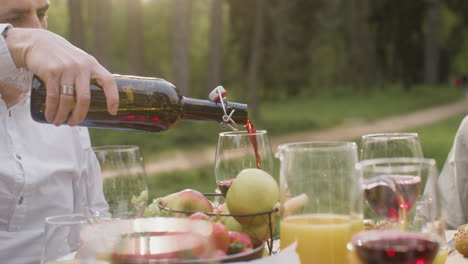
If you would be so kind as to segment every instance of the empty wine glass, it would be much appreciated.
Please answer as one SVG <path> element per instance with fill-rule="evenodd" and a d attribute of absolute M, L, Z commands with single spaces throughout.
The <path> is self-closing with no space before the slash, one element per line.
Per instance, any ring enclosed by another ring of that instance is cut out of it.
<path fill-rule="evenodd" d="M 45 221 L 45 236 L 41 260 L 41 264 L 47 264 L 74 263 L 75 256 L 79 250 L 83 247 L 83 242 L 80 238 L 80 232 L 89 225 L 86 216 L 76 214 L 72 214 L 70 215 L 64 215 L 48 217 Z"/>
<path fill-rule="evenodd" d="M 381 133 L 377 134 L 370 134 L 362 136 L 361 141 L 360 160 L 364 160 L 382 158 L 402 157 L 423 158 L 423 153 L 419 138 L 417 133 Z"/>
<path fill-rule="evenodd" d="M 225 196 L 231 184 L 241 170 L 249 168 L 258 168 L 263 170 L 273 176 L 273 158 L 268 136 L 266 131 L 260 130 L 252 133 L 245 131 L 233 131 L 220 133 L 218 141 L 215 159 L 215 173 L 218 190 Z"/>
<path fill-rule="evenodd" d="M 138 146 L 104 146 L 100 147 L 94 147 L 87 150 L 88 159 L 88 163 L 99 166 L 98 170 L 94 170 L 95 173 L 101 171 L 100 175 L 89 175 L 89 177 L 102 177 L 102 190 L 105 201 L 108 205 L 108 212 L 101 207 L 103 206 L 98 207 L 91 201 L 100 200 L 90 196 L 97 196 L 100 194 L 95 190 L 96 186 L 91 185 L 88 177 L 84 183 L 87 194 L 87 208 L 86 212 L 93 218 L 100 218 L 109 216 L 111 218 L 133 218 L 142 216 L 148 199 L 148 190 L 145 171 L 142 157 Z"/>
<path fill-rule="evenodd" d="M 424 263 L 442 263 L 448 254 L 445 247 L 444 222 L 441 211 L 437 180 L 438 175 L 435 160 L 418 158 L 387 158 L 361 161 L 358 166 L 363 175 L 364 181 L 363 187 L 365 200 L 367 205 L 365 212 L 367 220 L 372 218 L 372 222 L 368 222 L 368 231 L 361 232 L 353 237 L 352 244 L 359 258 L 364 264 L 377 263 L 413 264 Z"/>

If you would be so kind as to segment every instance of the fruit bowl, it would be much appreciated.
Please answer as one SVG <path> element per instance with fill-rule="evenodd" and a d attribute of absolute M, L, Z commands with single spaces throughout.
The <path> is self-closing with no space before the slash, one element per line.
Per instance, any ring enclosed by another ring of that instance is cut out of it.
<path fill-rule="evenodd" d="M 212 264 L 227 263 L 244 261 L 248 261 L 256 259 L 263 257 L 263 253 L 265 249 L 265 245 L 263 244 L 248 252 L 247 252 L 230 255 L 222 257 L 204 259 L 188 260 L 178 260 L 156 259 L 129 259 L 124 261 L 118 260 L 113 259 L 111 263 L 114 264 Z"/>
<path fill-rule="evenodd" d="M 85 246 L 79 250 L 79 259 L 86 261 L 95 259 L 107 261 L 113 264 L 203 264 L 226 263 L 238 261 L 246 261 L 262 257 L 265 247 L 264 242 L 249 251 L 217 258 L 216 249 L 211 238 L 213 230 L 209 222 L 200 220 L 191 220 L 182 218 L 158 217 L 156 218 L 146 218 L 118 220 L 91 225 L 80 234 Z"/>
<path fill-rule="evenodd" d="M 206 212 L 183 210 L 174 210 L 166 207 L 161 203 L 157 203 L 158 208 L 165 214 L 189 217 L 189 216 L 200 213 L 204 214 L 210 217 L 218 218 L 217 222 L 221 218 L 234 218 L 240 222 L 244 219 L 248 221 L 254 221 L 259 222 L 259 220 L 264 222 L 266 226 L 262 231 L 255 230 L 251 233 L 243 231 L 244 232 L 251 236 L 255 245 L 265 244 L 265 240 L 269 251 L 270 255 L 272 251 L 272 241 L 268 238 L 273 238 L 273 234 L 274 222 L 273 223 L 274 214 L 278 212 L 278 208 L 273 209 L 268 211 L 257 212 L 248 214 L 233 214 L 228 212 L 223 214 L 224 210 L 217 210 L 220 212 Z M 205 193 L 204 196 L 209 197 L 216 197 L 223 196 L 222 194 L 214 193 Z M 258 236 L 260 232 L 262 238 L 257 240 L 250 235 L 253 233 Z"/>

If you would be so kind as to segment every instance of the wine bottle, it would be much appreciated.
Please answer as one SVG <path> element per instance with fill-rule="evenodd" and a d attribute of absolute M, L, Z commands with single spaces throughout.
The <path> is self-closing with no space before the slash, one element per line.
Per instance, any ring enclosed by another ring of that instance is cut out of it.
<path fill-rule="evenodd" d="M 163 132 L 171 128 L 182 120 L 199 120 L 223 122 L 224 111 L 221 103 L 184 97 L 174 85 L 160 78 L 153 78 L 132 76 L 114 75 L 119 93 L 119 105 L 118 114 L 114 116 L 107 112 L 106 98 L 102 88 L 95 83 L 91 81 L 91 101 L 89 109 L 84 121 L 79 126 L 137 131 L 156 132 Z M 45 118 L 45 110 L 46 90 L 44 82 L 35 75 L 32 82 L 31 99 L 31 115 L 36 122 L 49 123 Z M 231 117 L 236 123 L 244 125 L 247 121 L 247 105 L 230 102 L 225 102 L 226 111 L 228 115 L 233 111 Z"/>

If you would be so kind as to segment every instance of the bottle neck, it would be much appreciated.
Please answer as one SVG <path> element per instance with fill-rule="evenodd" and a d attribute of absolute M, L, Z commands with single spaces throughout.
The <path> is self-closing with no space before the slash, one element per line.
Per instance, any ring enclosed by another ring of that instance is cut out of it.
<path fill-rule="evenodd" d="M 200 120 L 222 122 L 224 113 L 223 108 L 221 103 L 212 102 L 210 101 L 183 97 L 183 113 L 182 118 L 188 120 Z M 247 122 L 248 118 L 247 105 L 238 103 L 230 102 L 225 102 L 226 107 L 226 111 L 228 115 L 233 111 L 234 111 L 231 117 L 238 125 L 243 125 Z"/>

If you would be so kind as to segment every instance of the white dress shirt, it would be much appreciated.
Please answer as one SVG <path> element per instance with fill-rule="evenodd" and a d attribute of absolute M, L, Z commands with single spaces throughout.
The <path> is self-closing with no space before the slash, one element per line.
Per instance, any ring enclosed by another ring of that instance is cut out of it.
<path fill-rule="evenodd" d="M 443 206 L 445 212 L 447 224 L 450 229 L 455 229 L 464 224 L 468 223 L 468 116 L 466 116 L 458 128 L 453 145 L 442 171 L 439 180 L 439 186 L 440 184 Z"/>
<path fill-rule="evenodd" d="M 94 164 L 88 166 L 84 159 L 84 149 L 90 147 L 90 140 L 87 128 L 63 126 L 57 127 L 52 125 L 38 123 L 32 120 L 30 113 L 30 99 L 28 94 L 22 101 L 8 109 L 0 94 L 0 263 L 11 264 L 39 264 L 43 241 L 44 219 L 49 216 L 83 212 L 83 206 L 89 206 L 87 199 L 91 199 L 94 207 L 102 209 L 106 207 L 103 197 L 99 167 Z M 4 39 L 0 35 L 0 81 L 17 78 L 23 73 L 17 69 L 6 46 Z M 79 182 L 90 174 L 96 180 L 91 185 L 93 194 L 87 194 Z M 7 25 L 0 23 L 0 34 Z"/>

